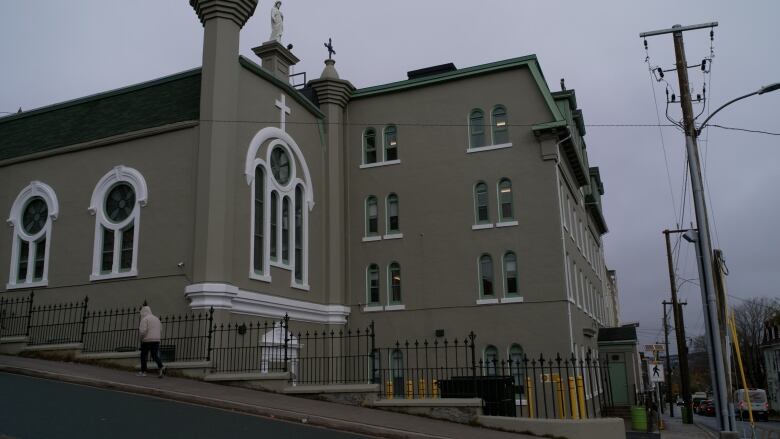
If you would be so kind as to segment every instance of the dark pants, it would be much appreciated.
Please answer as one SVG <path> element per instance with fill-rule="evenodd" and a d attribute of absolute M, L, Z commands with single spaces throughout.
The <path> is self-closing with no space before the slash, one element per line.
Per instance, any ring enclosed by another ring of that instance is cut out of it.
<path fill-rule="evenodd" d="M 160 342 L 142 342 L 141 347 L 141 371 L 146 373 L 147 369 L 147 362 L 148 354 L 151 353 L 152 358 L 158 366 L 158 369 L 162 369 L 163 365 L 159 355 L 160 349 Z"/>

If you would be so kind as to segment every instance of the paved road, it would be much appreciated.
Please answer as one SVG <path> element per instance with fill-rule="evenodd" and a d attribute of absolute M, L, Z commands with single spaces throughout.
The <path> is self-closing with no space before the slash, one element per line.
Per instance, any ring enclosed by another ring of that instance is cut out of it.
<path fill-rule="evenodd" d="M 755 425 L 757 431 L 763 430 L 780 432 L 780 422 L 775 421 L 761 422 L 756 421 Z M 694 415 L 694 421 L 715 431 L 717 430 L 716 421 L 716 417 L 707 417 L 699 415 Z M 752 437 L 750 433 L 750 423 L 737 420 L 737 425 L 742 437 Z"/>
<path fill-rule="evenodd" d="M 163 438 L 185 437 L 189 439 L 224 438 L 236 439 L 261 437 L 307 439 L 354 439 L 367 437 L 308 426 L 171 401 L 17 375 L 0 373 L 0 437 L 27 439 L 108 438 L 112 439 Z"/>

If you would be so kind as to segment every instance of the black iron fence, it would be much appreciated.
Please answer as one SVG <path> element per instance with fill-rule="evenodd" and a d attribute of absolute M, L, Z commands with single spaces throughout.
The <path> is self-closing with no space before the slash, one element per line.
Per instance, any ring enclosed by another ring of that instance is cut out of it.
<path fill-rule="evenodd" d="M 217 372 L 257 372 L 261 373 L 288 372 L 290 365 L 290 350 L 291 336 L 289 332 L 289 318 L 286 314 L 285 317 L 277 321 L 267 321 L 247 323 L 222 324 L 212 327 L 214 345 L 211 348 L 212 371 Z"/>
<path fill-rule="evenodd" d="M 139 340 L 140 308 L 127 308 L 103 311 L 87 311 L 83 334 L 83 352 L 88 353 L 137 351 L 139 347 Z"/>
<path fill-rule="evenodd" d="M 60 304 L 34 305 L 30 307 L 28 326 L 28 345 L 36 345 L 78 343 L 82 341 L 82 335 L 88 302 L 88 298 L 85 297 L 84 301 Z"/>
<path fill-rule="evenodd" d="M 209 361 L 211 353 L 213 329 L 213 307 L 206 312 L 178 315 L 170 315 L 161 317 L 162 331 L 160 348 L 162 360 L 170 362 L 177 361 Z"/>
<path fill-rule="evenodd" d="M 373 321 L 367 328 L 354 330 L 349 328 L 335 330 L 298 333 L 290 337 L 292 353 L 292 380 L 297 384 L 346 384 L 371 383 L 375 381 L 377 363 L 374 364 L 375 341 L 374 326 Z"/>
<path fill-rule="evenodd" d="M 29 296 L 12 298 L 0 297 L 0 337 L 4 337 L 27 336 L 29 323 L 30 313 L 33 303 L 34 294 L 31 292 Z"/>

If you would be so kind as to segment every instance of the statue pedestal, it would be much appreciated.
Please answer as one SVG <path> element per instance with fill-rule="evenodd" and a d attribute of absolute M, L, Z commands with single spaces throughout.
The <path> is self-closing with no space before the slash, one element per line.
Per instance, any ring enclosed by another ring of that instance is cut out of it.
<path fill-rule="evenodd" d="M 252 49 L 255 54 L 262 60 L 262 67 L 271 73 L 276 77 L 281 80 L 289 83 L 290 70 L 290 66 L 297 64 L 299 60 L 293 53 L 276 40 L 272 40 L 266 42 L 259 46 Z"/>

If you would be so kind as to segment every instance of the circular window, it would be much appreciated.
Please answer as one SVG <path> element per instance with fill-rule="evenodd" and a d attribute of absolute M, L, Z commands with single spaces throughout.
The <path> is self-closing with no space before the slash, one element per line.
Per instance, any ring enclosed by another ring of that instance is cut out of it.
<path fill-rule="evenodd" d="M 121 183 L 113 187 L 106 198 L 105 205 L 105 212 L 109 220 L 116 223 L 121 222 L 130 216 L 135 206 L 135 194 L 133 189 L 129 184 Z"/>
<path fill-rule="evenodd" d="M 46 203 L 41 197 L 35 197 L 30 200 L 25 207 L 22 217 L 22 224 L 25 232 L 31 235 L 35 234 L 42 230 L 46 223 L 48 218 L 48 208 Z"/>
<path fill-rule="evenodd" d="M 285 185 L 289 182 L 290 176 L 290 162 L 289 157 L 285 151 L 282 148 L 278 147 L 272 151 L 271 158 L 271 168 L 273 175 L 279 184 Z"/>

